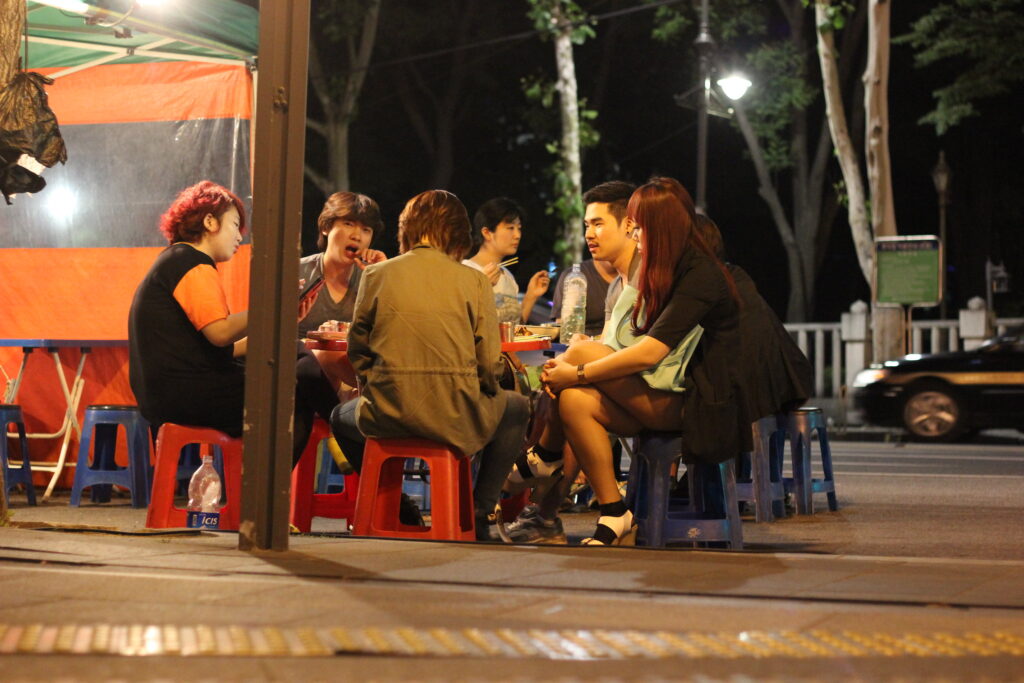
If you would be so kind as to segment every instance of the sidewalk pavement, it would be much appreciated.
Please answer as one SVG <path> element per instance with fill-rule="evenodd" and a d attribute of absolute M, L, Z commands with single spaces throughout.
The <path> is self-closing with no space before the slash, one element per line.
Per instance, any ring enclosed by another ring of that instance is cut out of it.
<path fill-rule="evenodd" d="M 750 544 L 747 552 L 495 545 L 406 541 L 313 535 L 291 536 L 288 552 L 239 552 L 235 533 L 138 534 L 145 514 L 122 503 L 73 511 L 76 520 L 122 530 L 118 533 L 0 527 L 0 653 L 22 653 L 3 658 L 6 680 L 180 679 L 257 679 L 486 680 L 690 678 L 822 679 L 1013 680 L 1024 670 L 1024 558 L 1003 560 L 779 552 L 770 542 Z M 16 507 L 14 522 L 70 526 L 66 503 L 60 500 L 34 509 Z M 848 527 L 855 507 L 814 517 Z M 747 539 L 753 539 L 776 525 L 745 524 Z M 798 521 L 790 533 L 812 526 Z M 138 657 L 147 642 L 152 656 Z M 179 655 L 190 646 L 197 656 Z M 139 648 L 128 647 L 135 632 Z"/>

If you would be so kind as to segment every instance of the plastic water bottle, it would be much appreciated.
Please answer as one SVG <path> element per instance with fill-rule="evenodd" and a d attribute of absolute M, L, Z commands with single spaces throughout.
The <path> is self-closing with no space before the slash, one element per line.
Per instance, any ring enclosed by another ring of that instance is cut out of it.
<path fill-rule="evenodd" d="M 218 507 L 221 495 L 221 479 L 213 465 L 213 455 L 204 455 L 200 466 L 194 473 L 190 481 L 188 492 L 187 517 L 187 527 L 194 528 L 217 529 L 219 525 L 219 514 Z"/>
<path fill-rule="evenodd" d="M 580 264 L 574 264 L 569 274 L 564 280 L 562 301 L 560 341 L 564 344 L 569 344 L 574 334 L 579 333 L 585 333 L 586 313 L 587 281 L 581 270 Z"/>

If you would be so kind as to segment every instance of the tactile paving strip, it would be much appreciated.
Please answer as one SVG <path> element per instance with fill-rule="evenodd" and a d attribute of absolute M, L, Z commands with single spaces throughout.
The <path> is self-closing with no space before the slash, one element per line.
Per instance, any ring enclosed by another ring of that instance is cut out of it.
<path fill-rule="evenodd" d="M 0 625 L 0 654 L 70 654 L 127 656 L 316 657 L 339 655 L 516 658 L 577 660 L 696 658 L 728 659 L 755 658 L 908 657 L 1024 656 L 1024 636 L 1006 632 L 943 632 L 891 634 L 876 632 L 833 631 L 748 631 L 732 633 L 617 630 L 465 629 L 390 627 L 285 628 L 228 626 L 184 626 L 125 624 L 47 625 Z"/>

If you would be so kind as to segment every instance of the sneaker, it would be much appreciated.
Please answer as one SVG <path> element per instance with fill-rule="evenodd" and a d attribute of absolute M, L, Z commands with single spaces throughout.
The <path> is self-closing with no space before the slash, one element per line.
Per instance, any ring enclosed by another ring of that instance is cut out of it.
<path fill-rule="evenodd" d="M 523 544 L 567 544 L 567 539 L 560 517 L 553 520 L 547 520 L 540 516 L 538 506 L 529 504 L 507 528 L 507 534 L 512 543 Z"/>

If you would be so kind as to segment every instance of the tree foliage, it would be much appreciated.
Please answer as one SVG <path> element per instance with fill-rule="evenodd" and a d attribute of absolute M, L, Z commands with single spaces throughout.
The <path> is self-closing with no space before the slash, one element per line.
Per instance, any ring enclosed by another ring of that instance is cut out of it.
<path fill-rule="evenodd" d="M 950 84 L 935 91 L 936 108 L 921 119 L 921 123 L 934 125 L 940 135 L 963 120 L 979 114 L 977 103 L 981 100 L 1008 93 L 1024 79 L 1024 0 L 942 0 L 913 24 L 911 32 L 893 40 L 897 43 L 908 43 L 916 50 L 915 63 L 919 68 L 945 64 L 956 76 Z"/>

